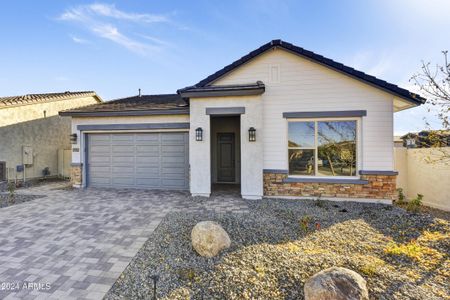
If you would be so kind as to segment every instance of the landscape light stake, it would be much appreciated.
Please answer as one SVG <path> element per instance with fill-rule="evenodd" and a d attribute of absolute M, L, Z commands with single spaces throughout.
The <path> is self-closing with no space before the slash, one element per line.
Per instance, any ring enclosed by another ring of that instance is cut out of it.
<path fill-rule="evenodd" d="M 159 279 L 159 275 L 155 274 L 153 275 L 150 276 L 150 277 L 153 281 L 153 298 L 151 299 L 156 300 L 157 300 L 156 293 L 156 288 L 157 282 Z"/>

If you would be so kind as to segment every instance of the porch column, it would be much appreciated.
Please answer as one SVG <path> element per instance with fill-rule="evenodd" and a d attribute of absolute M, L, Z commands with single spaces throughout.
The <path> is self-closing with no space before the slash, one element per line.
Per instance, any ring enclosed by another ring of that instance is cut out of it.
<path fill-rule="evenodd" d="M 189 152 L 190 174 L 190 189 L 192 196 L 202 196 L 209 197 L 211 192 L 211 168 L 210 145 L 211 141 L 210 136 L 211 136 L 210 129 L 210 116 L 205 114 L 205 108 L 200 105 L 191 105 L 190 110 L 190 125 Z M 200 127 L 203 131 L 203 141 L 196 141 L 196 134 L 195 130 Z"/>

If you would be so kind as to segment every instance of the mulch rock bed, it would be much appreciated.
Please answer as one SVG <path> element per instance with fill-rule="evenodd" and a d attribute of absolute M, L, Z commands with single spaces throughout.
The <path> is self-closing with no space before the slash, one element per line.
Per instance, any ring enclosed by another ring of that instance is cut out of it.
<path fill-rule="evenodd" d="M 221 214 L 209 213 L 176 213 L 168 214 L 106 295 L 105 299 L 152 299 L 153 291 L 152 274 L 159 277 L 156 285 L 158 299 L 303 299 L 303 287 L 306 280 L 316 272 L 334 266 L 341 266 L 356 271 L 366 279 L 371 299 L 443 299 L 449 297 L 450 259 L 450 225 L 448 221 L 436 218 L 429 214 L 411 214 L 401 208 L 377 204 L 343 203 L 323 201 L 265 199 L 261 201 L 249 202 L 250 213 Z M 233 244 L 215 258 L 202 258 L 193 250 L 190 241 L 190 233 L 196 222 L 214 219 L 228 232 Z"/>
<path fill-rule="evenodd" d="M 6 207 L 26 202 L 45 197 L 44 195 L 28 195 L 16 194 L 12 197 L 7 193 L 3 193 L 1 194 L 0 195 L 0 208 Z"/>

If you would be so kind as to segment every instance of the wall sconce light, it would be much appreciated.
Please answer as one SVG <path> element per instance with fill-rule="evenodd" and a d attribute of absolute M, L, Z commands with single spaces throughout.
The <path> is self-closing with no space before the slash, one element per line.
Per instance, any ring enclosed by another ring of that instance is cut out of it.
<path fill-rule="evenodd" d="M 250 127 L 248 131 L 249 133 L 249 141 L 252 142 L 256 141 L 256 129 L 254 127 Z"/>
<path fill-rule="evenodd" d="M 70 140 L 71 144 L 77 144 L 77 134 L 75 133 L 70 135 Z"/>
<path fill-rule="evenodd" d="M 203 132 L 202 128 L 199 127 L 195 130 L 196 134 L 196 141 L 202 141 L 203 139 Z"/>

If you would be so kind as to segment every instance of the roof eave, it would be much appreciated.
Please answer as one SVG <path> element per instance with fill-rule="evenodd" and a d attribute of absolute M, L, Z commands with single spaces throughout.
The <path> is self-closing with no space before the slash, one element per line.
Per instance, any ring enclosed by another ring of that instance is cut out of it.
<path fill-rule="evenodd" d="M 189 109 L 168 109 L 166 110 L 135 110 L 113 111 L 65 111 L 59 112 L 59 116 L 83 117 L 97 117 L 120 116 L 138 116 L 161 115 L 189 115 Z"/>
<path fill-rule="evenodd" d="M 245 89 L 223 90 L 199 90 L 201 89 L 194 90 L 180 91 L 180 96 L 188 98 L 194 98 L 215 97 L 238 96 L 243 96 L 260 95 L 265 92 L 265 87 L 256 87 L 258 88 Z"/>

